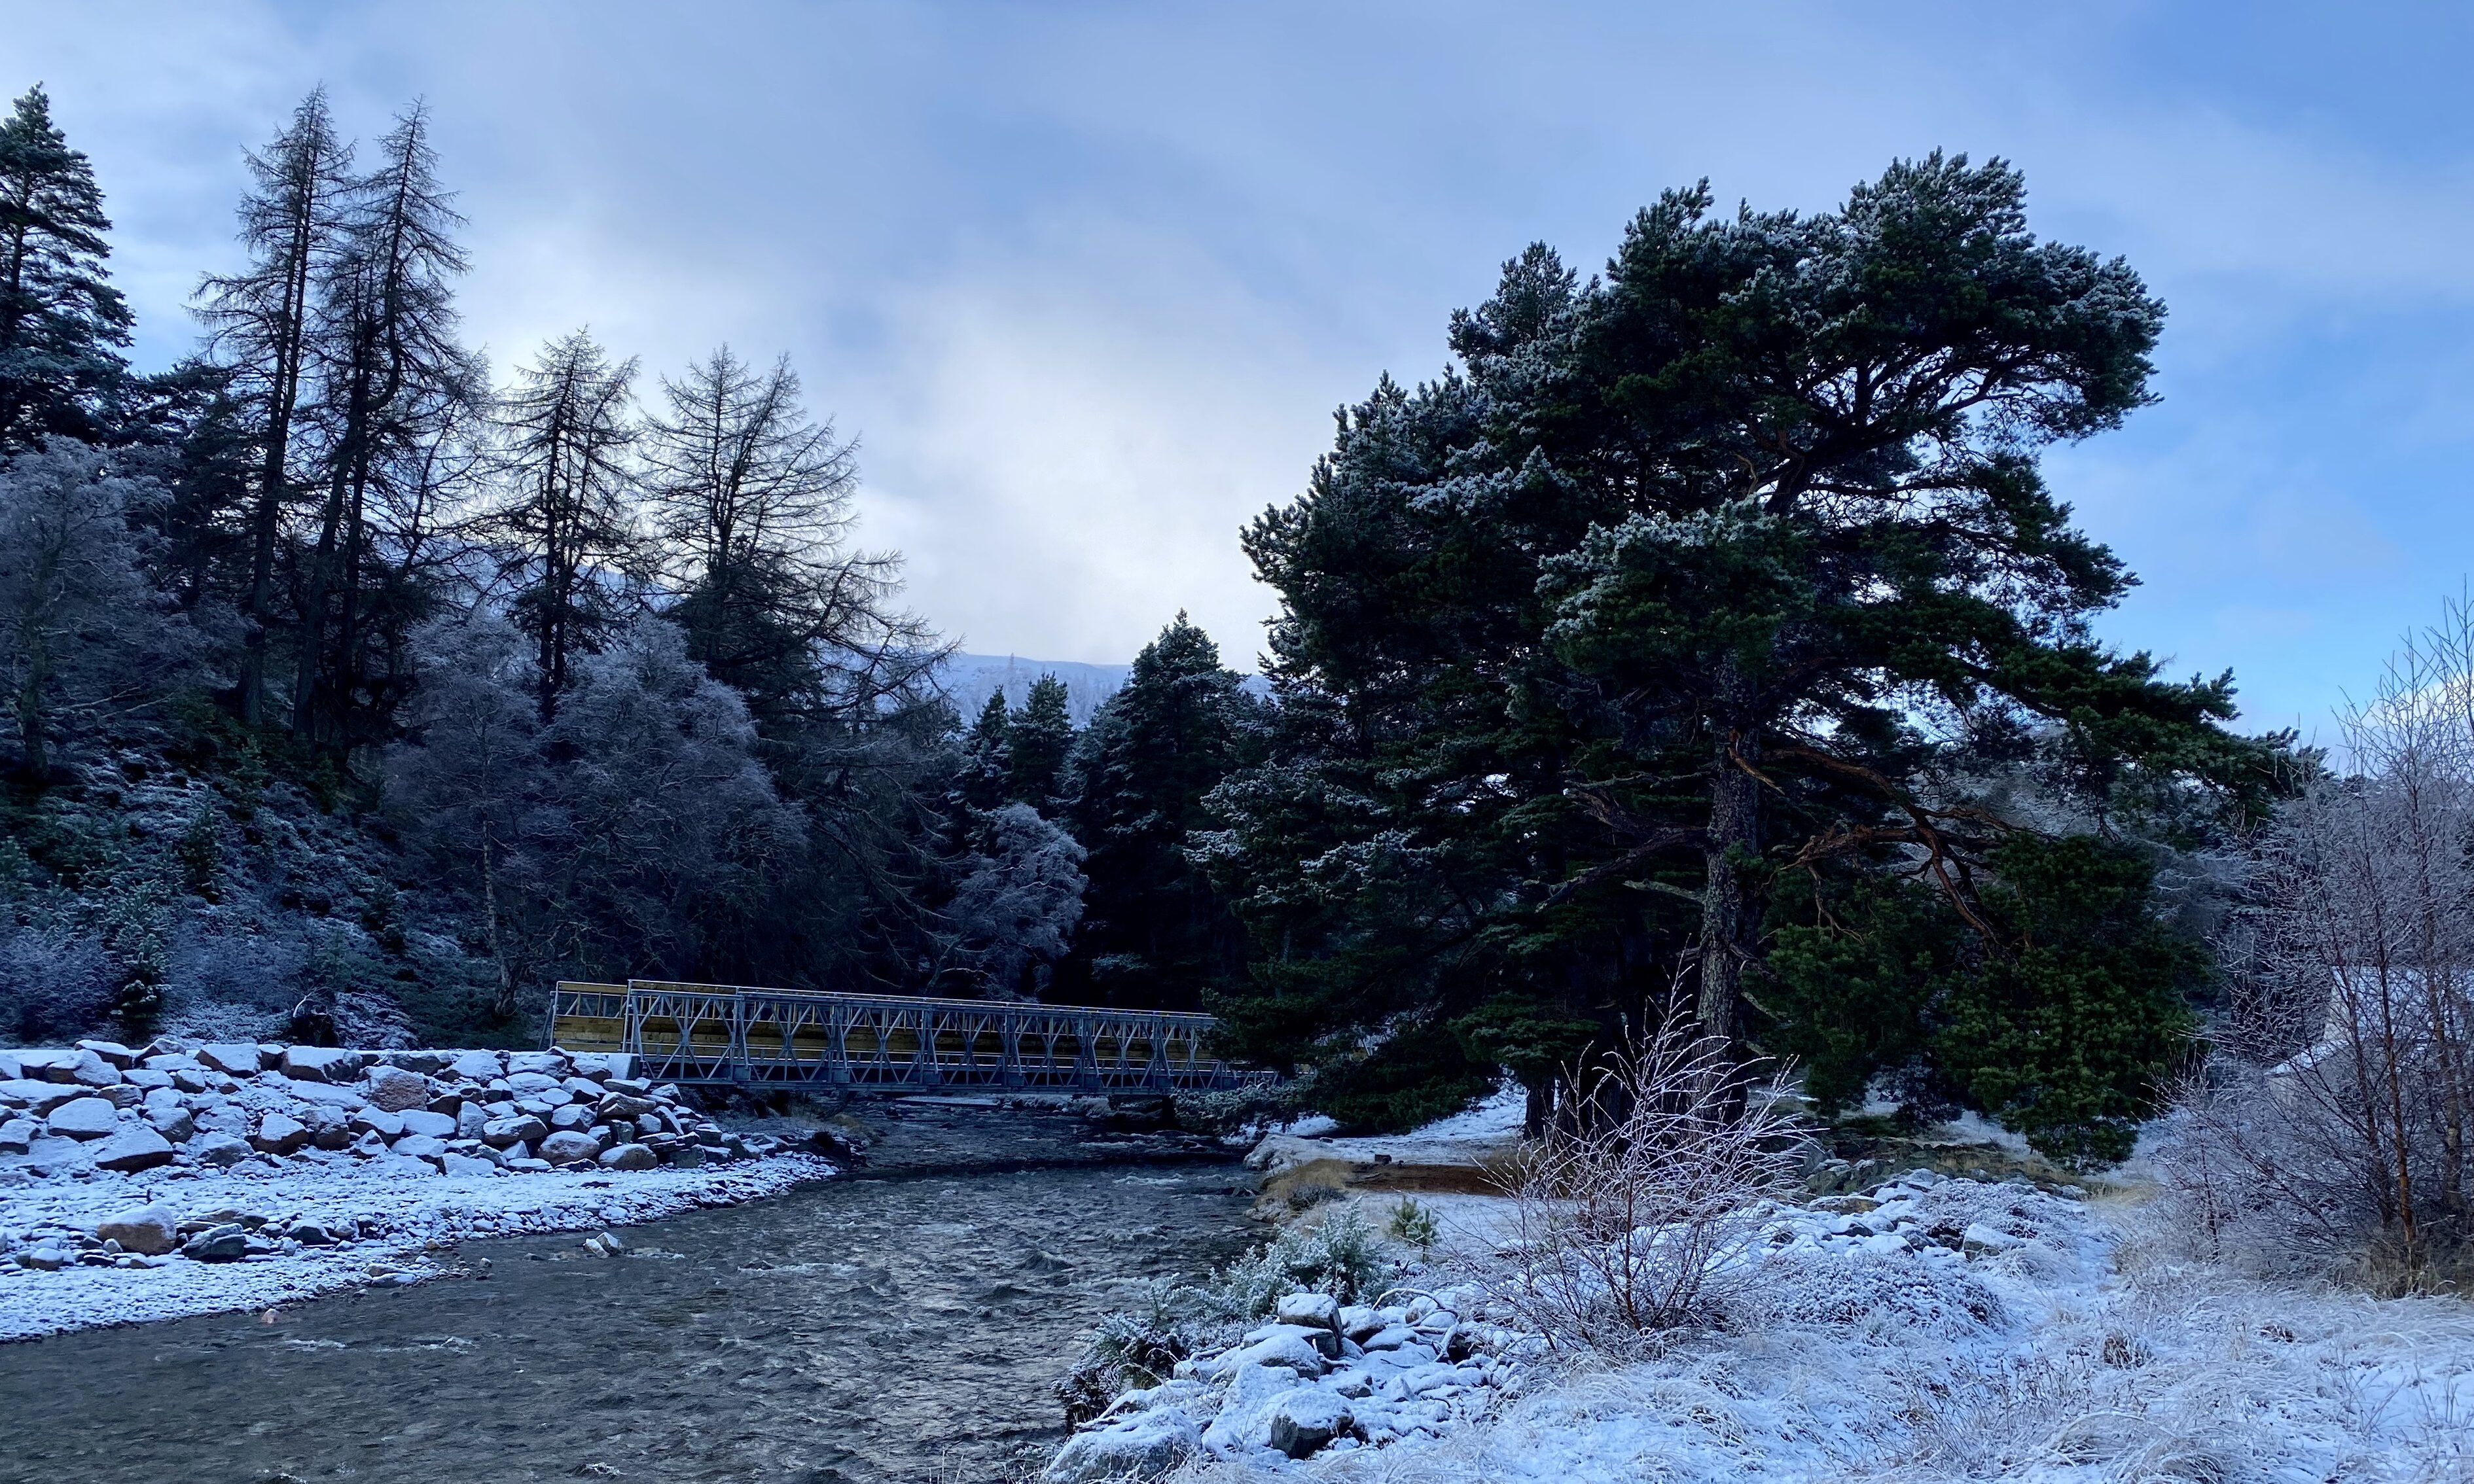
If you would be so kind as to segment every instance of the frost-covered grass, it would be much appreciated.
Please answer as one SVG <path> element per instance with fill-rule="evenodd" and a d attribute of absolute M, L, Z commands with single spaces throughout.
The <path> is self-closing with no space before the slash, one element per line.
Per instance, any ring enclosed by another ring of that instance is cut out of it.
<path fill-rule="evenodd" d="M 1202 1456 L 1177 1476 L 1190 1484 L 1216 1484 L 1273 1472 L 1406 1484 L 1889 1480 L 1919 1484 L 1992 1479 L 2078 1484 L 2177 1480 L 2199 1484 L 2432 1484 L 2474 1478 L 2474 1305 L 2447 1297 L 2382 1301 L 2331 1288 L 2273 1284 L 2170 1256 L 2177 1245 L 2130 1201 L 2092 1205 L 2008 1185 L 1952 1180 L 1863 1211 L 1778 1208 L 1755 1258 L 1760 1277 L 1719 1329 L 1678 1335 L 1646 1360 L 1539 1372 L 1491 1417 L 1436 1441 L 1329 1453 L 1302 1466 Z M 1456 1202 L 1465 1238 L 1483 1202 Z M 1953 1230 L 1973 1233 L 1964 1254 L 1946 1243 Z M 1889 1229 L 1945 1237 L 1902 1242 Z"/>

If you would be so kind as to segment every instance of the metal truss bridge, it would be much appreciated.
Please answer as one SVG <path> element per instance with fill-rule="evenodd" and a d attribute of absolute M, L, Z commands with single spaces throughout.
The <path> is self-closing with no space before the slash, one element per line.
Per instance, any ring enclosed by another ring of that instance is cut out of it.
<path fill-rule="evenodd" d="M 674 1083 L 779 1086 L 907 1091 L 967 1087 L 1090 1093 L 1207 1090 L 1238 1088 L 1270 1075 L 1240 1072 L 1204 1054 L 1202 1042 L 1216 1023 L 1211 1016 L 996 1001 L 816 993 L 630 979 L 623 985 L 560 982 L 552 993 L 549 1044 L 572 1052 L 624 1052 L 637 1057 L 640 1076 Z"/>

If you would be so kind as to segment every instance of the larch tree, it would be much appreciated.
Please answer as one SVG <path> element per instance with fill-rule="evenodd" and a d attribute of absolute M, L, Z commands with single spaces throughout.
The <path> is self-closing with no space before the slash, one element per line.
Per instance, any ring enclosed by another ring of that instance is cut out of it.
<path fill-rule="evenodd" d="M 575 652 L 595 648 L 600 634 L 621 617 L 624 573 L 639 546 L 627 453 L 637 435 L 629 417 L 629 395 L 638 365 L 633 359 L 614 364 L 585 330 L 550 342 L 499 404 L 506 497 L 488 521 L 508 546 L 507 568 L 517 586 L 515 608 L 535 640 L 539 714 L 545 726 L 554 719 Z"/>
<path fill-rule="evenodd" d="M 236 273 L 206 276 L 197 295 L 197 313 L 209 331 L 209 352 L 232 371 L 236 394 L 245 399 L 256 424 L 257 464 L 248 523 L 249 570 L 242 607 L 248 624 L 236 685 L 239 711 L 253 726 L 263 719 L 271 631 L 278 621 L 278 540 L 301 482 L 295 468 L 295 424 L 309 386 L 316 289 L 343 249 L 346 207 L 352 196 L 352 147 L 335 133 L 323 87 L 303 98 L 281 133 L 245 160 L 253 182 L 238 205 L 239 237 L 249 257 Z"/>
<path fill-rule="evenodd" d="M 20 97 L 0 129 L 0 450 L 32 447 L 52 435 L 98 442 L 109 430 L 109 403 L 127 371 L 121 351 L 129 343 L 132 316 L 120 292 L 109 284 L 105 262 L 110 252 L 102 194 L 86 156 L 71 148 L 51 118 L 48 96 L 38 84 Z"/>
<path fill-rule="evenodd" d="M 457 340 L 451 284 L 468 264 L 452 234 L 462 221 L 438 179 L 426 114 L 416 106 L 378 145 L 376 170 L 354 183 L 339 251 L 321 278 L 315 337 L 323 494 L 301 601 L 302 634 L 293 700 L 293 730 L 303 738 L 345 743 L 367 679 L 365 644 L 371 596 L 386 576 L 374 542 L 374 505 L 393 498 L 418 523 L 447 447 L 442 438 L 466 421 L 480 394 L 477 365 Z"/>

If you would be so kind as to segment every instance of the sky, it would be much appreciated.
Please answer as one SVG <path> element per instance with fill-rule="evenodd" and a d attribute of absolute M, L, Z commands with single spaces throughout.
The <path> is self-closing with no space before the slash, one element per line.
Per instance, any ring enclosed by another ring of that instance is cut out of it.
<path fill-rule="evenodd" d="M 427 101 L 474 265 L 460 293 L 469 336 L 503 370 L 578 324 L 660 374 L 725 342 L 749 358 L 791 357 L 815 411 L 860 441 L 861 540 L 907 555 L 910 604 L 975 652 L 1121 662 L 1182 609 L 1249 668 L 1273 602 L 1238 549 L 1242 524 L 1300 491 L 1341 404 L 1443 369 L 1448 313 L 1487 297 L 1500 262 L 1540 239 L 1592 269 L 1659 190 L 1707 177 L 1722 202 L 1825 210 L 1892 159 L 1942 148 L 2020 166 L 2036 232 L 2127 257 L 2171 307 L 2150 410 L 2048 459 L 2053 485 L 2143 580 L 2101 633 L 2185 674 L 2234 670 L 2247 724 L 2328 734 L 2332 708 L 2365 692 L 2394 642 L 2464 590 L 2473 552 L 2474 118 L 2462 77 L 2474 9 L 2374 5 L 1540 4 L 573 4 L 0 3 L 0 88 L 45 84 L 59 123 L 92 158 L 116 223 L 114 270 L 139 315 L 136 359 L 158 368 L 194 343 L 185 305 L 200 273 L 230 266 L 243 156 L 321 83 L 347 130 L 374 138 L 411 99 Z"/>

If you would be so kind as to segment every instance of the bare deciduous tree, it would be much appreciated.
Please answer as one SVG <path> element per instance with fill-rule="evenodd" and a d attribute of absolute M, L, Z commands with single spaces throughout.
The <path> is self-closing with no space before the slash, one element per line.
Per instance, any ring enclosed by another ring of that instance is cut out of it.
<path fill-rule="evenodd" d="M 2463 1248 L 2474 1205 L 2474 611 L 2461 602 L 2392 658 L 2372 698 L 2343 718 L 2341 743 L 2351 772 L 2320 780 L 2289 805 L 2259 842 L 2257 938 L 2216 1035 L 2220 1049 L 2206 1080 L 2182 1101 L 2188 1137 L 2167 1154 L 2167 1173 L 2211 1230 L 2250 1227 L 2291 1252 L 2323 1262 L 2377 1254 L 2417 1278 Z"/>

